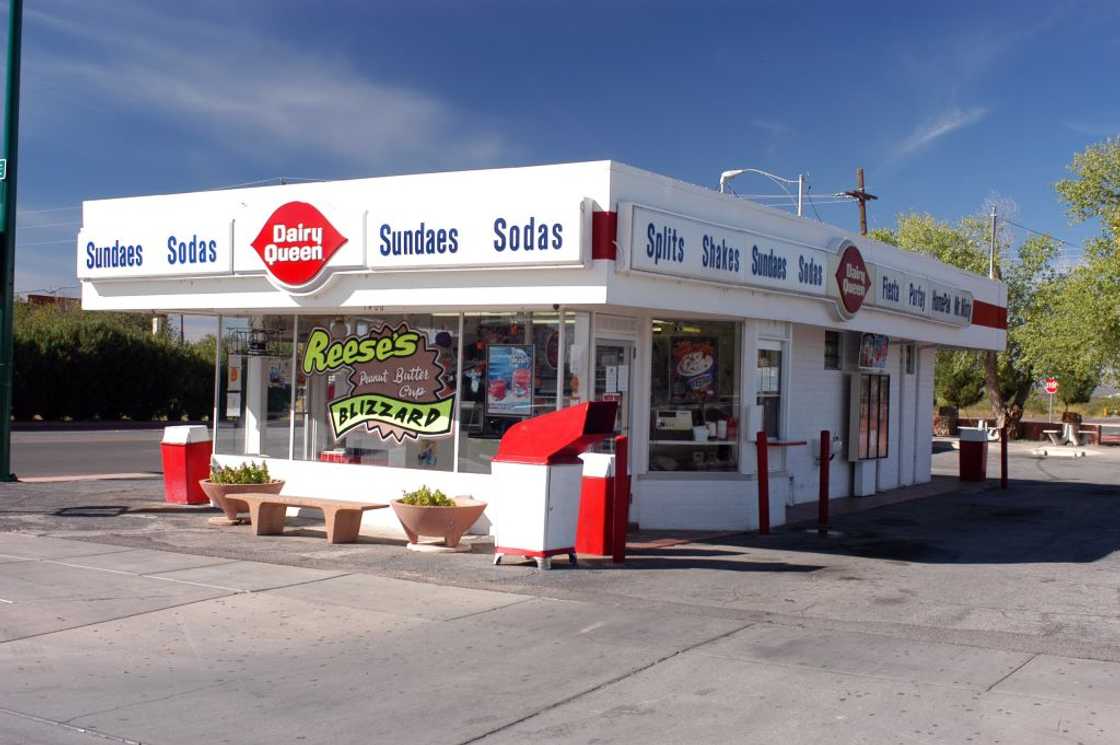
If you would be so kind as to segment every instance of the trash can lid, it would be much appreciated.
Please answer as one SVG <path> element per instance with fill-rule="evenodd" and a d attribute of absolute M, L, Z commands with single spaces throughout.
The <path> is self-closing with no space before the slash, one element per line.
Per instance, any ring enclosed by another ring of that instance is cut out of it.
<path fill-rule="evenodd" d="M 210 441 L 211 437 L 209 428 L 201 425 L 182 425 L 165 427 L 162 442 L 168 444 L 187 444 Z"/>
<path fill-rule="evenodd" d="M 963 442 L 984 442 L 988 441 L 988 430 L 974 427 L 959 427 L 959 439 Z"/>

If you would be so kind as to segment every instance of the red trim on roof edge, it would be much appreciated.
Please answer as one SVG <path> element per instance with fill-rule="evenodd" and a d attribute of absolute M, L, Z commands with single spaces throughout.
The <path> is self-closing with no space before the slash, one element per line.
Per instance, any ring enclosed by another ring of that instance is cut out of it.
<path fill-rule="evenodd" d="M 617 213 L 613 211 L 594 211 L 592 225 L 592 258 L 598 260 L 615 260 L 617 255 L 616 237 L 617 233 Z"/>
<path fill-rule="evenodd" d="M 973 299 L 972 324 L 998 329 L 1006 330 L 1008 321 L 1006 308 L 991 304 L 978 300 Z"/>

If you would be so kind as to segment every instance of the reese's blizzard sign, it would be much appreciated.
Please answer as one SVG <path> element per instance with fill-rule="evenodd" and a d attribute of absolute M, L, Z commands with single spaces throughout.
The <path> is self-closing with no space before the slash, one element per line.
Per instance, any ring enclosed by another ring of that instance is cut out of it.
<path fill-rule="evenodd" d="M 317 286 L 323 279 L 323 271 L 334 254 L 348 241 L 315 206 L 305 202 L 292 201 L 280 206 L 270 216 L 251 245 L 264 263 L 266 269 L 276 283 L 288 290 L 306 290 Z"/>
<path fill-rule="evenodd" d="M 308 375 L 325 373 L 343 368 L 351 369 L 348 381 L 352 387 L 348 393 L 329 402 L 328 407 L 334 438 L 340 438 L 360 427 L 383 438 L 397 440 L 437 437 L 450 434 L 455 394 L 444 382 L 445 368 L 439 362 L 439 350 L 429 347 L 426 335 L 402 323 L 396 326 L 377 325 L 366 334 L 333 339 L 329 330 L 321 327 L 313 328 L 305 346 L 302 371 Z"/>

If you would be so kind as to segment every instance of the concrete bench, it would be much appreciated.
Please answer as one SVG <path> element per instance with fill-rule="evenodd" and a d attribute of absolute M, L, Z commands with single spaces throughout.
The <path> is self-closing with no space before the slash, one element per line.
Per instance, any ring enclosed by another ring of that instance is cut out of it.
<path fill-rule="evenodd" d="M 376 503 L 362 503 L 350 501 L 260 493 L 237 494 L 237 499 L 246 503 L 250 513 L 250 518 L 256 535 L 277 535 L 283 532 L 285 515 L 288 507 L 295 507 L 319 509 L 323 512 L 328 544 L 356 542 L 363 511 L 387 508 L 388 504 Z"/>

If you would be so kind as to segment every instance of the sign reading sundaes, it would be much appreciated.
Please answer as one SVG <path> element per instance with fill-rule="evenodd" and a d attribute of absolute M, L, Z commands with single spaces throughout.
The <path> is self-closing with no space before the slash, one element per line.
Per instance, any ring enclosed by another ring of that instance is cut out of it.
<path fill-rule="evenodd" d="M 626 205 L 620 217 L 630 226 L 629 266 L 632 270 L 732 284 L 754 286 L 820 296 L 827 295 L 825 279 L 829 254 L 824 251 L 784 240 L 733 227 L 704 222 L 667 212 L 638 205 Z"/>
<path fill-rule="evenodd" d="M 151 223 L 138 221 L 126 223 L 117 230 L 95 226 L 83 228 L 78 234 L 77 277 L 81 279 L 199 276 L 230 273 L 232 265 L 232 244 L 230 219 L 185 218 Z"/>
<path fill-rule="evenodd" d="M 835 300 L 841 318 L 850 319 L 864 307 L 872 306 L 959 326 L 970 325 L 973 299 L 970 292 L 935 283 L 931 280 L 865 261 L 855 242 L 845 239 L 825 250 L 731 226 L 716 224 L 637 204 L 622 204 L 619 208 L 619 242 L 626 250 L 626 266 L 629 270 L 741 286 L 775 290 Z"/>

